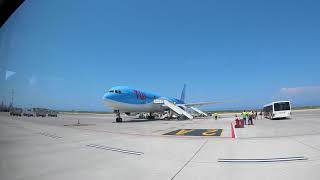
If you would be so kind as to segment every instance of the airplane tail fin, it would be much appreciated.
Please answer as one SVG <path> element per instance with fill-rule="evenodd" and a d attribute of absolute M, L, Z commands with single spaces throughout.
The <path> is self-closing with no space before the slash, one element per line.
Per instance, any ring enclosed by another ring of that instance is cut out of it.
<path fill-rule="evenodd" d="M 182 91 L 180 100 L 183 101 L 185 101 L 185 93 L 186 89 L 186 85 L 185 83 Z"/>

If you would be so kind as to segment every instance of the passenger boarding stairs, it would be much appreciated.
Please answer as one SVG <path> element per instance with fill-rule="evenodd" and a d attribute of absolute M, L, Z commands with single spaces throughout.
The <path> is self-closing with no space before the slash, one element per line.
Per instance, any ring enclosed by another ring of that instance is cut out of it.
<path fill-rule="evenodd" d="M 189 119 L 193 119 L 193 116 L 173 103 L 169 102 L 168 100 L 162 99 L 157 99 L 152 103 L 157 104 L 163 104 L 163 105 L 168 107 L 173 111 L 179 115 L 183 115 L 187 117 Z"/>
<path fill-rule="evenodd" d="M 206 118 L 208 115 L 206 113 L 195 107 L 189 107 L 196 112 L 201 115 L 204 115 Z"/>

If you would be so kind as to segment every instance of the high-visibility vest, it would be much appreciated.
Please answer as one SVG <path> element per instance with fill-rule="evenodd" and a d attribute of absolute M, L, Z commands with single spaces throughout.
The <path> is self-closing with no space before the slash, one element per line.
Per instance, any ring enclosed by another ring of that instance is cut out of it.
<path fill-rule="evenodd" d="M 242 112 L 242 117 L 245 118 L 246 116 L 246 112 Z"/>

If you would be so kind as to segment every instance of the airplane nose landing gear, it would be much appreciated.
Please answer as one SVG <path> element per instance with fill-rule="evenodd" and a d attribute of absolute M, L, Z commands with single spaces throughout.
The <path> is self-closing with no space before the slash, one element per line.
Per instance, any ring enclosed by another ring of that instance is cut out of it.
<path fill-rule="evenodd" d="M 117 123 L 121 123 L 122 122 L 122 118 L 121 118 L 119 110 L 115 110 L 114 112 L 116 113 L 116 121 Z"/>

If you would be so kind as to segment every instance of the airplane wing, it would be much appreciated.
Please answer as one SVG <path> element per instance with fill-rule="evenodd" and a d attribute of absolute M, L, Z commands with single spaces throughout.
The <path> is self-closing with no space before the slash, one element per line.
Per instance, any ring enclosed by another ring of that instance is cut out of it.
<path fill-rule="evenodd" d="M 193 103 L 179 104 L 176 105 L 180 106 L 184 106 L 188 107 L 195 106 L 200 106 L 214 104 L 220 104 L 225 102 L 199 102 L 197 103 Z"/>
<path fill-rule="evenodd" d="M 179 105 L 182 106 L 190 107 L 195 106 L 200 106 L 214 104 L 221 104 L 231 102 L 236 102 L 234 101 L 226 101 L 222 102 L 203 102 L 191 103 L 181 104 L 177 104 L 179 107 Z"/>

